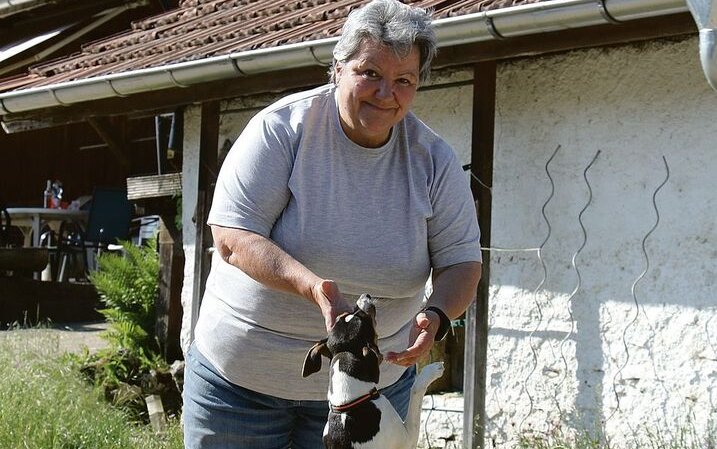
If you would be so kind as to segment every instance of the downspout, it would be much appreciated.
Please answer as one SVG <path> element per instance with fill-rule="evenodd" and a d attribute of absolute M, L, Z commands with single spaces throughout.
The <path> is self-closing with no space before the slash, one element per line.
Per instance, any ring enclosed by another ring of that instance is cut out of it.
<path fill-rule="evenodd" d="M 332 61 L 332 50 L 338 38 L 330 38 L 265 49 L 254 50 L 157 67 L 107 75 L 50 85 L 0 93 L 0 114 L 9 114 L 107 98 L 124 96 L 174 87 L 183 87 L 213 81 L 316 65 L 329 65 Z M 687 8 L 683 0 L 553 0 L 433 21 L 439 47 L 568 29 L 685 12 Z"/>
<path fill-rule="evenodd" d="M 713 89 L 717 91 L 717 51 L 716 47 L 717 37 L 717 0 L 687 0 L 687 4 L 699 30 L 699 45 L 700 57 L 703 70 L 708 82 Z"/>

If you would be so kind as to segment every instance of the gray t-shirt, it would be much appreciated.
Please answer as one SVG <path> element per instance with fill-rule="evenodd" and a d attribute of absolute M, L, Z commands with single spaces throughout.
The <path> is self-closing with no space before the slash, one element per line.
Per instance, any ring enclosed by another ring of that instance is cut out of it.
<path fill-rule="evenodd" d="M 480 261 L 479 232 L 473 200 L 462 168 L 450 146 L 410 112 L 392 131 L 389 141 L 380 148 L 363 148 L 347 138 L 339 123 L 334 87 L 329 85 L 289 96 L 263 110 L 251 120 L 226 157 L 218 178 L 208 224 L 249 230 L 272 239 L 276 244 L 321 277 L 334 280 L 349 302 L 366 292 L 377 299 L 377 322 L 381 352 L 406 350 L 410 323 L 422 306 L 425 284 L 431 269 L 469 261 Z M 304 379 L 300 376 L 304 356 L 315 341 L 327 336 L 319 308 L 308 300 L 265 287 L 214 254 L 195 334 L 197 347 L 228 381 L 256 391 L 291 400 L 325 400 L 328 380 L 327 362 L 321 372 Z M 384 362 L 381 369 L 381 388 L 398 380 L 404 368 Z"/>

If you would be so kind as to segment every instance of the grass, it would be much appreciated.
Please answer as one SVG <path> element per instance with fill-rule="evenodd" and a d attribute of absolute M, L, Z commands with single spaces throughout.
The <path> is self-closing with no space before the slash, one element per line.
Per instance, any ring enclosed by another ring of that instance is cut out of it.
<path fill-rule="evenodd" d="M 0 428 L 0 449 L 107 449 L 111 448 L 134 449 L 179 449 L 183 447 L 179 422 L 171 422 L 168 431 L 162 435 L 156 435 L 149 426 L 130 424 L 125 415 L 105 402 L 99 393 L 81 379 L 68 357 L 60 354 L 58 337 L 35 330 L 4 332 L 0 336 Z"/>

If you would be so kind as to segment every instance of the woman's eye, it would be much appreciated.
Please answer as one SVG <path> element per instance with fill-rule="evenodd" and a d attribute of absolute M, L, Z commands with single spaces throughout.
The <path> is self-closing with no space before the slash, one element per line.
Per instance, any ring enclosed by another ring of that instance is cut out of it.
<path fill-rule="evenodd" d="M 398 80 L 398 82 L 399 84 L 405 86 L 409 86 L 412 84 L 411 80 L 403 78 L 402 78 Z"/>
<path fill-rule="evenodd" d="M 374 79 L 379 77 L 378 73 L 373 70 L 367 70 L 363 72 L 363 74 L 365 77 Z"/>

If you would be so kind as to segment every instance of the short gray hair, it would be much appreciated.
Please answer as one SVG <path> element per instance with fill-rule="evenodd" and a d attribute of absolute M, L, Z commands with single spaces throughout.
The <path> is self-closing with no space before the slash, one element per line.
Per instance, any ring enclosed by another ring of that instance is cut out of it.
<path fill-rule="evenodd" d="M 359 51 L 362 43 L 366 39 L 386 45 L 391 48 L 400 56 L 407 56 L 415 44 L 418 48 L 420 53 L 419 78 L 421 83 L 428 80 L 430 75 L 430 65 L 437 51 L 435 34 L 431 25 L 430 12 L 420 8 L 406 5 L 397 0 L 373 0 L 364 6 L 351 12 L 348 17 L 343 27 L 341 36 L 333 51 L 333 63 L 329 73 L 331 82 L 335 82 L 335 69 L 337 63 L 345 63 L 353 58 Z"/>

